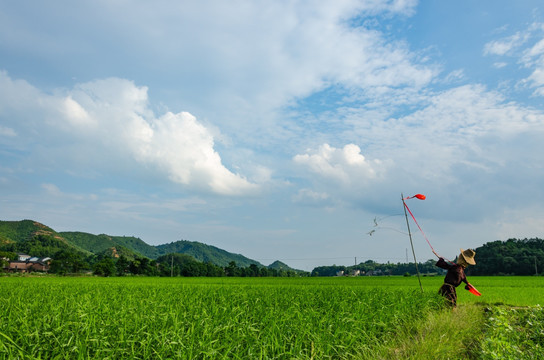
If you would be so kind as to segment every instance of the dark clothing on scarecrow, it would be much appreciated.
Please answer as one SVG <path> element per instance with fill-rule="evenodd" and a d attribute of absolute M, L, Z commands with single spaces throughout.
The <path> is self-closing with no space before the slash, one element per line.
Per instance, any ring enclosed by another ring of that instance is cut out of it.
<path fill-rule="evenodd" d="M 455 307 L 457 303 L 457 299 L 456 288 L 462 283 L 460 282 L 465 282 L 468 287 L 468 282 L 465 275 L 463 266 L 457 264 L 453 264 L 446 262 L 442 257 L 437 261 L 436 266 L 441 268 L 447 270 L 446 277 L 445 275 L 444 283 L 440 289 L 439 293 L 446 298 L 451 306 Z"/>

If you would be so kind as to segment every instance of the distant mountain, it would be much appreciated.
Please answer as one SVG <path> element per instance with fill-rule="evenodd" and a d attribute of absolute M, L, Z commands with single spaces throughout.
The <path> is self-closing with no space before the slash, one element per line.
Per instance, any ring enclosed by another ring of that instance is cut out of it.
<path fill-rule="evenodd" d="M 115 248 L 119 255 L 123 255 L 129 259 L 133 259 L 136 257 L 148 257 L 153 259 L 157 257 L 157 251 L 153 246 L 146 244 L 143 240 L 134 237 L 116 236 L 111 236 L 103 234 L 98 235 L 82 232 L 60 232 L 59 234 L 71 243 L 77 246 L 95 254 L 100 254 Z"/>
<path fill-rule="evenodd" d="M 21 221 L 0 221 L 0 244 L 14 243 L 29 240 L 34 236 L 40 234 L 52 235 L 54 236 L 59 235 L 54 230 L 40 223 L 30 220 L 23 220 Z"/>
<path fill-rule="evenodd" d="M 293 271 L 298 273 L 299 272 L 303 272 L 303 271 L 292 268 L 282 262 L 277 260 L 267 266 L 268 269 L 272 269 L 280 271 L 280 270 L 287 271 Z"/>
<path fill-rule="evenodd" d="M 289 266 L 284 263 L 280 261 L 276 261 L 266 267 L 270 269 L 281 270 L 296 270 L 289 267 Z"/>
<path fill-rule="evenodd" d="M 155 246 L 149 245 L 139 238 L 123 236 L 111 236 L 103 234 L 96 235 L 80 232 L 61 232 L 60 234 L 70 242 L 78 246 L 96 254 L 100 253 L 112 248 L 124 248 L 134 253 L 124 257 L 133 258 L 136 256 L 156 259 L 161 256 L 171 253 L 187 254 L 202 262 L 209 262 L 222 267 L 226 266 L 232 261 L 236 262 L 237 266 L 242 267 L 246 267 L 252 264 L 263 266 L 258 262 L 238 254 L 231 253 L 216 247 L 197 242 L 182 240 L 166 244 Z"/>
<path fill-rule="evenodd" d="M 19 252 L 25 251 L 32 252 L 37 252 L 41 254 L 29 254 L 34 255 L 52 256 L 56 252 L 62 249 L 78 252 L 87 255 L 111 254 L 122 255 L 129 259 L 137 257 L 144 257 L 155 259 L 170 253 L 176 253 L 189 255 L 201 262 L 208 262 L 223 267 L 234 261 L 238 267 L 247 267 L 252 264 L 263 267 L 263 265 L 240 254 L 234 254 L 213 246 L 193 241 L 181 240 L 167 244 L 153 246 L 136 237 L 120 236 L 112 236 L 104 234 L 96 235 L 83 232 L 57 232 L 43 224 L 30 220 L 20 221 L 0 221 L 0 250 Z"/>
<path fill-rule="evenodd" d="M 138 254 L 140 254 L 151 259 L 155 259 L 160 255 L 157 250 L 155 246 L 150 245 L 146 243 L 141 239 L 136 237 L 126 236 L 111 236 L 112 241 L 117 244 L 133 251 Z"/>
<path fill-rule="evenodd" d="M 66 240 L 63 236 L 52 229 L 38 222 L 31 220 L 24 220 L 20 221 L 0 221 L 0 250 L 5 251 L 24 253 L 34 256 L 51 256 L 59 251 L 64 250 L 77 253 L 83 256 L 88 256 L 92 254 L 91 252 L 74 244 Z"/>
<path fill-rule="evenodd" d="M 209 262 L 222 267 L 227 266 L 230 262 L 234 261 L 238 267 L 246 267 L 252 264 L 255 264 L 259 266 L 264 266 L 257 261 L 248 258 L 242 255 L 231 253 L 213 246 L 193 241 L 180 240 L 167 244 L 159 245 L 155 247 L 159 253 L 159 256 L 171 253 L 181 253 L 193 256 L 196 259 L 202 262 Z"/>

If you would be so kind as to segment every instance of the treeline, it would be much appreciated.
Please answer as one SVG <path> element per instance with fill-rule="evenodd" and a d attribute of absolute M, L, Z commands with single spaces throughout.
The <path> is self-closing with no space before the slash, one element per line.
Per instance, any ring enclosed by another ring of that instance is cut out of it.
<path fill-rule="evenodd" d="M 23 253 L 38 257 L 50 257 L 60 251 L 65 250 L 76 253 L 82 253 L 72 245 L 62 240 L 50 235 L 38 234 L 24 241 L 4 243 L 0 245 L 0 251 L 12 253 Z"/>
<path fill-rule="evenodd" d="M 132 275 L 168 277 L 172 276 L 195 277 L 220 277 L 224 276 L 237 277 L 289 277 L 300 276 L 295 271 L 271 269 L 264 267 L 259 267 L 255 264 L 245 267 L 238 267 L 234 261 L 231 261 L 228 266 L 223 267 L 210 263 L 199 262 L 189 255 L 176 253 L 161 256 L 156 260 L 151 260 L 145 257 L 129 260 L 123 256 L 116 259 L 109 257 L 104 257 L 98 261 L 92 266 L 93 270 L 93 274 L 101 276 L 125 276 Z"/>
<path fill-rule="evenodd" d="M 13 252 L 7 251 L 0 251 L 0 269 L 8 266 L 9 262 L 9 260 L 13 260 L 17 259 L 17 254 Z"/>
<path fill-rule="evenodd" d="M 401 275 L 405 276 L 417 274 L 415 263 L 389 263 L 383 264 L 370 260 L 366 261 L 366 262 L 351 266 L 339 266 L 335 265 L 331 266 L 322 266 L 314 268 L 311 273 L 311 276 L 337 276 L 341 274 L 346 275 L 353 275 L 358 271 L 360 275 L 376 276 L 385 275 Z M 424 263 L 418 263 L 418 269 L 421 275 L 427 276 L 436 275 L 437 273 L 442 274 L 442 270 L 435 266 L 436 260 L 429 260 Z"/>
<path fill-rule="evenodd" d="M 544 275 L 544 240 L 539 238 L 524 239 L 509 239 L 505 241 L 498 241 L 489 242 L 475 249 L 476 255 L 476 266 L 469 266 L 466 270 L 467 275 L 476 275 L 487 276 L 502 275 L 519 276 Z M 392 263 L 382 264 L 370 260 L 353 266 L 323 266 L 317 267 L 312 271 L 311 276 L 336 276 L 340 271 L 347 275 L 353 274 L 354 271 L 359 270 L 361 275 L 413 275 L 417 273 L 415 263 Z M 440 274 L 444 272 L 435 266 L 436 259 L 432 259 L 422 263 L 418 263 L 419 274 L 426 275 Z M 456 261 L 457 257 L 449 260 Z"/>
<path fill-rule="evenodd" d="M 0 266 L 5 267 L 9 259 L 16 260 L 18 252 L 38 257 L 52 257 L 49 273 L 62 274 L 91 273 L 102 276 L 125 276 L 129 275 L 152 276 L 185 276 L 189 277 L 204 276 L 210 277 L 223 276 L 250 277 L 330 276 L 337 276 L 341 271 L 345 275 L 355 274 L 364 275 L 416 275 L 416 267 L 414 263 L 390 263 L 382 264 L 371 260 L 352 266 L 320 266 L 313 269 L 311 273 L 302 272 L 286 269 L 259 266 L 255 264 L 240 268 L 234 261 L 223 267 L 209 262 L 202 262 L 187 254 L 175 253 L 161 256 L 155 260 L 142 256 L 125 256 L 123 251 L 105 251 L 99 254 L 79 251 L 76 247 L 54 236 L 40 234 L 21 242 L 0 242 Z M 537 238 L 489 242 L 476 249 L 476 266 L 470 266 L 467 270 L 467 275 L 542 275 L 544 271 L 544 240 Z M 443 271 L 435 266 L 436 258 L 417 264 L 420 274 L 429 276 L 443 273 Z"/>
<path fill-rule="evenodd" d="M 490 242 L 476 249 L 476 266 L 469 267 L 471 275 L 517 275 L 521 276 L 534 275 L 542 275 L 544 272 L 544 240 L 539 238 L 511 239 L 505 241 L 498 241 Z"/>
<path fill-rule="evenodd" d="M 279 269 L 269 268 L 252 264 L 246 267 L 240 267 L 232 260 L 225 268 L 209 262 L 200 262 L 190 255 L 175 253 L 161 256 L 155 260 L 150 259 L 144 256 L 125 256 L 123 251 L 109 249 L 98 254 L 80 251 L 65 241 L 50 235 L 38 234 L 24 241 L 0 244 L 0 258 L 2 267 L 6 266 L 8 260 L 17 260 L 17 253 L 23 253 L 37 257 L 52 257 L 48 273 L 64 275 L 70 274 L 89 273 L 101 276 L 127 276 L 131 275 L 150 276 L 216 277 L 223 276 L 252 277 L 289 277 L 307 275 L 298 273 L 291 269 Z"/>
<path fill-rule="evenodd" d="M 86 255 L 80 252 L 63 249 L 52 254 L 48 273 L 63 275 L 72 275 L 86 273 L 91 273 L 98 276 L 151 276 L 216 277 L 226 276 L 247 277 L 291 277 L 304 275 L 291 270 L 285 270 L 271 269 L 253 264 L 247 267 L 240 267 L 232 260 L 227 267 L 218 266 L 211 263 L 203 263 L 186 254 L 172 254 L 164 255 L 155 260 L 144 257 L 135 257 L 131 259 L 124 256 L 114 257 L 105 253 L 98 255 Z M 0 251 L 1 267 L 7 266 L 8 260 L 16 260 L 18 254 L 14 251 Z M 41 257 L 50 256 L 51 252 L 33 251 L 29 247 L 30 251 L 23 252 Z M 44 249 L 41 243 L 40 249 Z"/>

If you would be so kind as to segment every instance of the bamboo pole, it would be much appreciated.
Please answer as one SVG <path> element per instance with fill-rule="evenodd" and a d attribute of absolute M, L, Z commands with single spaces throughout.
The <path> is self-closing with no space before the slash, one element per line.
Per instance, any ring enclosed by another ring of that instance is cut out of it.
<path fill-rule="evenodd" d="M 423 291 L 422 285 L 421 283 L 419 270 L 415 252 L 411 233 L 408 219 L 406 209 L 406 205 L 405 203 L 403 194 L 401 192 L 401 199 L 403 203 L 403 207 L 406 220 L 407 227 L 410 241 L 413 255 L 418 279 L 421 291 L 422 293 Z"/>

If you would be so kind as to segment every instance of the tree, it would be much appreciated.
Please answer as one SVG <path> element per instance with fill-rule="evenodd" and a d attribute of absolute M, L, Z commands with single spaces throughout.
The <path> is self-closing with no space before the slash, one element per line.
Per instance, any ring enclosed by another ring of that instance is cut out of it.
<path fill-rule="evenodd" d="M 231 261 L 225 269 L 225 272 L 226 276 L 233 277 L 242 275 L 240 270 L 237 266 L 235 261 Z"/>
<path fill-rule="evenodd" d="M 94 273 L 95 275 L 107 277 L 112 276 L 116 274 L 116 265 L 114 261 L 111 257 L 104 257 L 103 259 L 98 262 L 94 265 Z"/>
<path fill-rule="evenodd" d="M 150 276 L 154 275 L 155 271 L 155 269 L 150 259 L 145 257 L 139 258 L 140 262 L 139 269 L 139 274 Z"/>
<path fill-rule="evenodd" d="M 129 267 L 130 274 L 131 273 L 135 275 L 139 275 L 140 274 L 141 266 L 140 267 L 141 263 L 140 258 L 135 258 L 134 260 L 130 262 Z"/>
<path fill-rule="evenodd" d="M 266 277 L 271 276 L 272 272 L 268 269 L 265 267 L 263 267 L 259 269 L 259 276 L 262 277 Z"/>
<path fill-rule="evenodd" d="M 469 267 L 468 275 L 534 275 L 544 264 L 544 240 L 536 238 L 530 239 L 509 239 L 506 241 L 498 241 L 489 242 L 480 247 L 475 249 L 477 266 Z"/>
<path fill-rule="evenodd" d="M 77 273 L 81 270 L 89 267 L 89 263 L 85 262 L 82 255 L 78 253 L 73 252 L 66 250 L 63 250 L 56 252 L 50 264 L 50 268 L 49 272 L 54 273 L 60 274 L 64 275 L 68 273 Z"/>
<path fill-rule="evenodd" d="M 0 251 L 0 258 L 3 259 L 11 260 L 15 260 L 17 259 L 17 255 L 15 252 L 5 251 Z"/>
<path fill-rule="evenodd" d="M 189 277 L 200 276 L 223 276 L 224 274 L 223 268 L 210 263 L 202 263 L 191 256 L 186 254 L 175 253 L 164 255 L 158 258 L 156 262 L 158 275 L 163 276 L 185 276 Z"/>
<path fill-rule="evenodd" d="M 259 269 L 257 265 L 255 264 L 251 264 L 249 267 L 249 276 L 256 277 L 260 275 Z"/>
<path fill-rule="evenodd" d="M 73 252 L 76 252 L 76 250 L 70 247 L 68 244 L 61 240 L 50 235 L 45 235 L 41 234 L 37 235 L 26 241 L 19 242 L 15 243 L 16 251 L 25 253 L 33 256 L 42 257 L 50 256 L 62 250 Z"/>
<path fill-rule="evenodd" d="M 15 252 L 1 251 L 0 252 L 0 269 L 1 271 L 4 267 L 8 267 L 9 263 L 10 260 L 14 260 L 17 259 L 17 255 Z"/>
<path fill-rule="evenodd" d="M 205 263 L 206 271 L 206 275 L 204 276 L 213 277 L 220 277 L 225 275 L 224 270 L 222 267 L 215 265 L 211 263 Z"/>
<path fill-rule="evenodd" d="M 115 265 L 116 267 L 116 272 L 117 276 L 124 276 L 129 270 L 130 261 L 123 255 L 121 255 L 117 260 Z"/>

